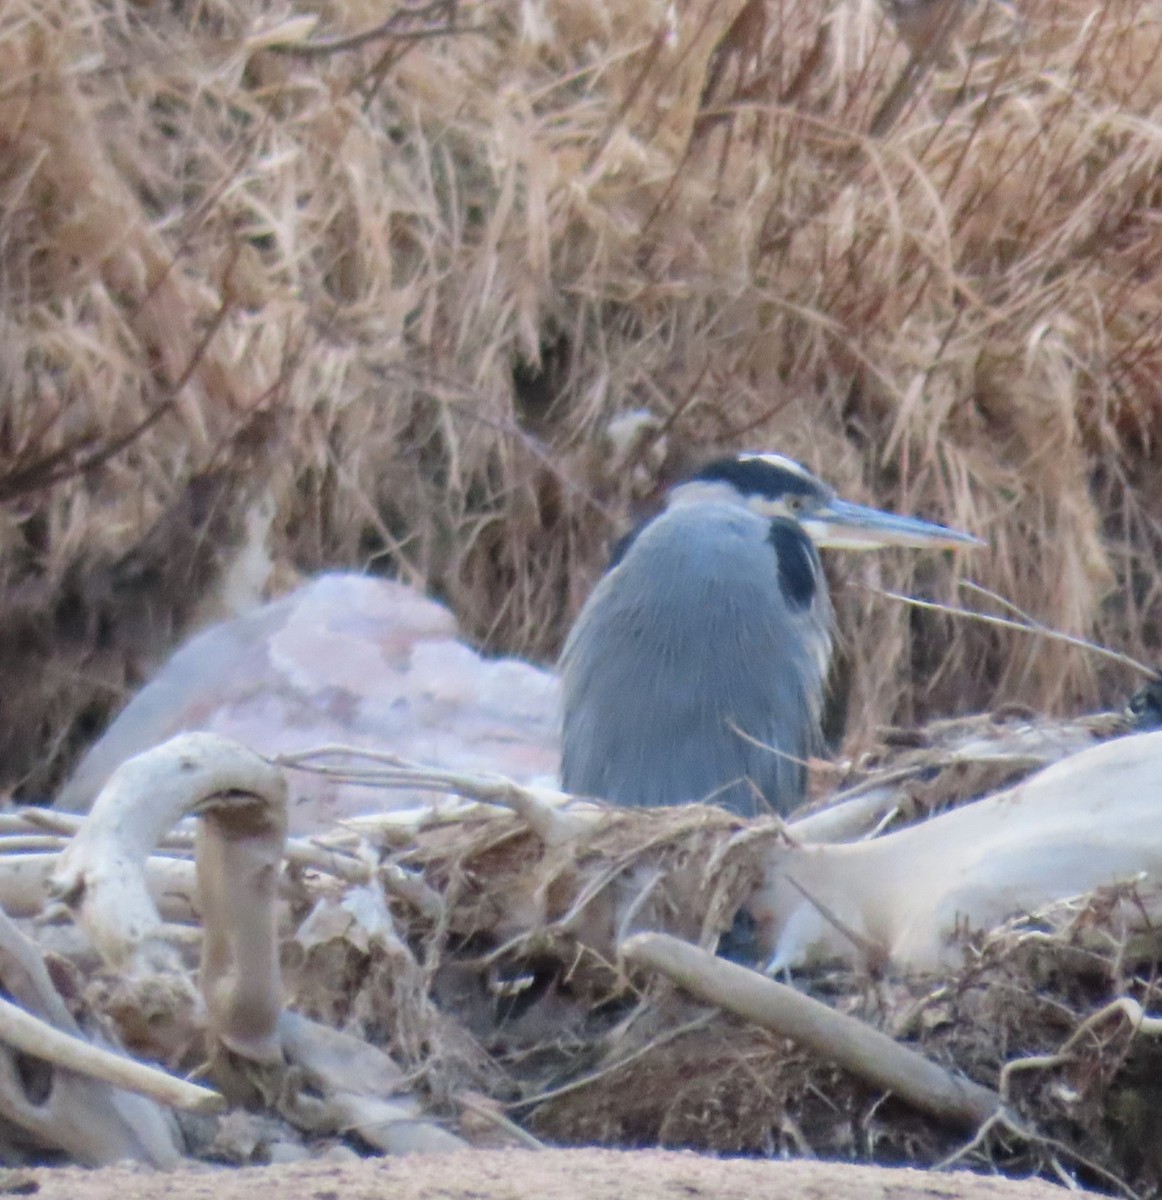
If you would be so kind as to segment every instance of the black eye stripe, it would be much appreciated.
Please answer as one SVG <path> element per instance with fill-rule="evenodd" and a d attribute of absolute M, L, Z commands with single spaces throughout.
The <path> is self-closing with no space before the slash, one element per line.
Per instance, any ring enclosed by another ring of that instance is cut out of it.
<path fill-rule="evenodd" d="M 820 483 L 762 458 L 741 459 L 729 458 L 710 463 L 692 477 L 696 480 L 715 482 L 720 481 L 732 485 L 744 496 L 759 495 L 773 498 L 794 496 L 824 498 L 826 488 Z"/>
<path fill-rule="evenodd" d="M 806 609 L 814 600 L 817 590 L 818 556 L 814 545 L 798 524 L 785 518 L 777 518 L 771 521 L 768 539 L 776 555 L 780 588 L 789 608 L 798 612 Z"/>

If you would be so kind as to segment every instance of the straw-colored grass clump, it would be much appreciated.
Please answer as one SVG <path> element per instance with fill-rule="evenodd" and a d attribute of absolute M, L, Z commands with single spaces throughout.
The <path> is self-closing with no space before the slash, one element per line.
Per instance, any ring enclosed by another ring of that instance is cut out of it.
<path fill-rule="evenodd" d="M 1162 27 L 1143 5 L 1092 0 L 902 4 L 894 19 L 869 0 L 627 3 L 623 0 L 441 1 L 409 9 L 338 0 L 312 9 L 221 0 L 191 5 L 15 0 L 0 15 L 0 305 L 5 396 L 0 441 L 0 631 L 5 690 L 22 698 L 0 748 L 11 783 L 48 759 L 57 764 L 178 632 L 234 598 L 221 573 L 247 539 L 301 570 L 341 561 L 393 568 L 448 595 L 469 632 L 492 646 L 550 655 L 600 565 L 603 541 L 630 501 L 711 445 L 777 446 L 818 468 L 849 494 L 937 516 L 989 538 L 991 550 L 954 565 L 897 556 L 836 564 L 840 575 L 948 598 L 964 570 L 1048 625 L 1150 655 L 1159 643 L 1159 495 L 1152 463 L 1158 407 Z M 859 586 L 839 587 L 849 729 L 1011 698 L 1057 710 L 1111 698 L 1130 685 L 1075 649 L 904 609 Z M 628 446 L 608 440 L 612 418 L 638 408 L 653 415 Z"/>

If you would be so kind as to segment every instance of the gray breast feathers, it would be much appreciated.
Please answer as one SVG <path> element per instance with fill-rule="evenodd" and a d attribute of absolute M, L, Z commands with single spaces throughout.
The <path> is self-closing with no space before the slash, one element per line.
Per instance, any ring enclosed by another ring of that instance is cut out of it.
<path fill-rule="evenodd" d="M 773 523 L 731 504 L 694 504 L 671 509 L 643 529 L 618 564 L 596 587 L 569 637 L 561 661 L 564 713 L 562 782 L 566 789 L 627 805 L 656 805 L 711 800 L 740 812 L 787 811 L 801 799 L 805 780 L 801 761 L 816 749 L 830 645 L 830 605 L 815 549 L 796 527 L 772 537 Z"/>

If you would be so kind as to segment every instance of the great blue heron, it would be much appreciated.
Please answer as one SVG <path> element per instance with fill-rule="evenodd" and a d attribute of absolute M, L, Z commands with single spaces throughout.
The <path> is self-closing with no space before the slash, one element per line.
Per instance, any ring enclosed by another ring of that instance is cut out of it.
<path fill-rule="evenodd" d="M 714 462 L 668 492 L 666 509 L 620 545 L 613 564 L 588 599 L 568 638 L 560 661 L 563 684 L 563 788 L 632 807 L 710 800 L 747 816 L 769 809 L 786 813 L 803 798 L 806 759 L 820 747 L 822 706 L 832 643 L 833 614 L 817 547 L 868 549 L 891 545 L 945 548 L 979 543 L 977 538 L 936 524 L 845 502 L 801 464 L 777 454 L 744 454 Z"/>

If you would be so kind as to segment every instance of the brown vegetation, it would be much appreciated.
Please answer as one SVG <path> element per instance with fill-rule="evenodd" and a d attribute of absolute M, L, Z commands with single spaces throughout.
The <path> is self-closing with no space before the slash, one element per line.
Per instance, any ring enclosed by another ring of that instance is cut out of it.
<path fill-rule="evenodd" d="M 1120 698 L 1136 681 L 1078 649 L 885 601 L 878 586 L 958 601 L 963 570 L 1043 624 L 1154 658 L 1162 641 L 1162 495 L 1154 458 L 1161 374 L 1159 179 L 1162 24 L 1129 0 L 903 1 L 887 14 L 871 0 L 656 0 L 435 0 L 390 14 L 366 0 L 334 0 L 310 10 L 235 1 L 12 0 L 0 12 L 0 659 L 0 784 L 33 796 L 50 788 L 78 748 L 183 631 L 301 572 L 341 563 L 397 572 L 450 599 L 465 629 L 485 646 L 550 657 L 601 564 L 606 536 L 686 462 L 719 446 L 777 447 L 804 459 L 853 497 L 926 514 L 986 536 L 991 550 L 960 562 L 892 556 L 833 562 L 844 642 L 837 676 L 853 745 L 876 725 L 1016 701 L 1059 712 Z M 290 867 L 295 926 L 284 966 L 297 1010 L 391 1050 L 434 1111 L 487 1138 L 689 1144 L 730 1151 L 819 1153 L 931 1164 L 944 1158 L 1157 1190 L 1155 1054 L 1136 1026 L 1158 1003 L 1155 941 L 1133 942 L 1122 917 L 1142 900 L 1132 888 L 1056 907 L 966 943 L 962 969 L 906 984 L 844 969 L 811 980 L 816 995 L 1005 1095 L 1007 1111 L 974 1142 L 777 1036 L 698 1009 L 662 980 L 627 981 L 572 928 L 487 921 L 504 871 L 510 899 L 581 901 L 540 892 L 543 832 L 494 814 L 393 845 L 386 833 L 332 878 L 309 856 Z M 49 956 L 72 1003 L 132 1045 L 142 1009 L 118 1008 L 88 950 Z M 594 840 L 576 878 L 615 890 L 645 850 Z M 626 825 L 669 868 L 703 866 L 646 813 Z M 280 1142 L 258 1119 L 204 1153 L 241 1162 Z M 381 854 L 390 913 L 350 911 L 352 871 L 369 880 Z M 728 912 L 727 878 L 708 906 L 668 914 L 693 939 Z"/>
<path fill-rule="evenodd" d="M 341 561 L 397 571 L 449 596 L 465 628 L 486 645 L 550 656 L 596 573 L 613 523 L 683 462 L 715 445 L 777 446 L 819 468 L 846 493 L 949 520 L 992 544 L 963 568 L 1045 624 L 1152 656 L 1162 639 L 1156 441 L 1160 341 L 1158 185 L 1162 26 L 1129 0 L 898 5 L 898 26 L 869 0 L 622 3 L 618 0 L 442 0 L 384 17 L 380 5 L 335 0 L 312 12 L 226 0 L 190 5 L 13 0 L 0 17 L 0 302 L 4 387 L 0 442 L 0 684 L 21 701 L 0 735 L 5 781 L 41 791 L 179 631 L 269 580 L 263 555 L 243 581 L 224 574 L 243 548 L 268 542 L 274 564 L 311 571 Z M 851 729 L 1011 700 L 1062 711 L 1121 696 L 1133 682 L 1076 649 L 899 606 L 860 585 L 875 582 L 955 600 L 952 565 L 891 556 L 835 564 L 846 647 L 840 674 Z M 637 408 L 652 414 L 628 448 L 610 446 L 610 421 Z"/>

